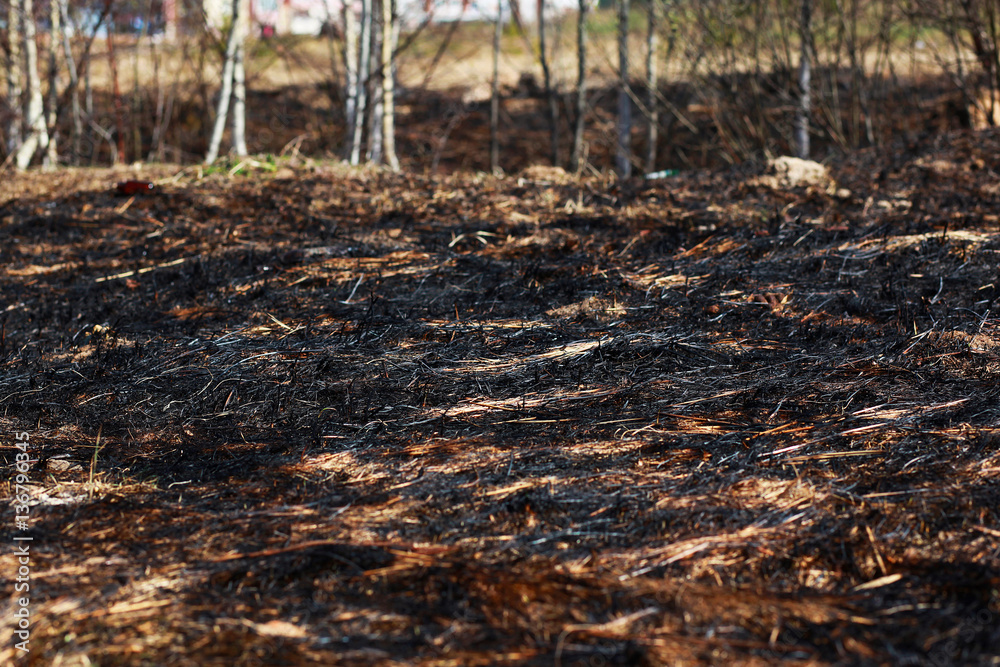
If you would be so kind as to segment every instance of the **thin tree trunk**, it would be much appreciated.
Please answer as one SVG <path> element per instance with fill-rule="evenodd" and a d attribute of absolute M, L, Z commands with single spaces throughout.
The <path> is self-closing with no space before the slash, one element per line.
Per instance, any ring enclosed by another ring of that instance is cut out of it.
<path fill-rule="evenodd" d="M 803 159 L 808 159 L 810 154 L 810 138 L 809 134 L 811 109 L 811 47 L 812 37 L 811 28 L 812 0 L 801 0 L 800 34 L 801 46 L 799 69 L 799 78 L 800 98 L 796 121 L 796 132 L 797 156 Z"/>
<path fill-rule="evenodd" d="M 61 19 L 59 3 L 55 0 L 50 0 L 50 16 L 49 63 L 48 77 L 49 81 L 47 117 L 47 125 L 49 137 L 45 162 L 48 167 L 53 168 L 58 165 L 57 130 L 59 74 L 58 65 L 59 33 L 62 32 L 61 25 Z"/>
<path fill-rule="evenodd" d="M 28 101 L 26 120 L 29 133 L 19 148 L 16 155 L 16 164 L 19 169 L 26 169 L 36 152 L 46 148 L 49 140 L 46 124 L 38 67 L 38 60 L 33 5 L 33 0 L 24 0 L 24 16 L 23 29 L 27 74 L 26 78 Z"/>
<path fill-rule="evenodd" d="M 91 75 L 92 71 L 90 59 L 89 58 L 84 61 L 84 109 L 88 118 L 92 121 L 94 114 L 94 107 L 92 77 Z M 105 2 L 104 12 L 101 19 L 106 19 L 111 17 L 110 11 L 112 4 L 109 0 Z M 109 21 L 107 28 L 109 36 L 113 28 L 114 24 L 113 19 Z M 93 37 L 97 35 L 96 28 Z"/>
<path fill-rule="evenodd" d="M 629 0 L 618 0 L 618 36 L 619 68 L 616 161 L 616 170 L 619 177 L 625 179 L 630 177 L 632 168 L 631 159 L 631 103 L 629 91 L 628 25 L 630 4 Z"/>
<path fill-rule="evenodd" d="M 241 156 L 249 155 L 246 140 L 246 109 L 245 58 L 245 45 L 248 22 L 248 7 L 244 7 L 238 23 L 235 27 L 239 32 L 238 40 L 234 58 L 233 75 L 233 102 L 232 135 L 233 149 L 236 155 Z"/>
<path fill-rule="evenodd" d="M 645 169 L 647 173 L 654 172 L 656 163 L 659 124 L 658 99 L 658 53 L 659 39 L 658 35 L 659 21 L 659 0 L 648 0 L 647 13 L 648 18 L 647 33 L 646 73 L 647 77 L 647 149 Z"/>
<path fill-rule="evenodd" d="M 381 48 L 381 8 L 386 0 L 376 0 L 379 4 L 372 3 L 372 15 L 370 31 L 370 37 L 371 41 L 368 84 L 369 88 L 368 95 L 372 102 L 368 124 L 368 137 L 366 159 L 369 163 L 381 163 L 383 154 L 383 102 L 380 92 L 380 79 L 374 75 L 380 74 Z"/>
<path fill-rule="evenodd" d="M 394 171 L 399 171 L 400 167 L 395 146 L 395 130 L 393 51 L 395 28 L 393 5 L 393 0 L 382 0 L 382 51 L 381 55 L 382 85 L 382 131 L 385 163 Z"/>
<path fill-rule="evenodd" d="M 84 64 L 84 110 L 88 118 L 93 118 L 94 113 L 93 90 L 91 72 L 91 64 L 88 59 Z"/>
<path fill-rule="evenodd" d="M 367 90 L 369 75 L 371 34 L 372 30 L 372 0 L 362 0 L 361 7 L 358 68 L 356 95 L 356 107 L 351 145 L 350 164 L 355 166 L 360 162 L 362 138 L 367 107 Z"/>
<path fill-rule="evenodd" d="M 16 153 L 20 146 L 23 138 L 22 129 L 23 116 L 22 83 L 21 76 L 23 69 L 21 45 L 22 36 L 21 25 L 21 0 L 9 0 L 7 13 L 8 21 L 8 64 L 7 81 L 8 103 L 10 111 L 10 118 L 6 128 L 7 146 L 7 151 L 9 155 Z"/>
<path fill-rule="evenodd" d="M 345 155 L 349 160 L 354 152 L 354 140 L 359 88 L 358 81 L 358 22 L 353 10 L 347 2 L 343 8 L 344 24 L 345 102 Z"/>
<path fill-rule="evenodd" d="M 494 26 L 492 61 L 492 78 L 490 116 L 490 168 L 492 173 L 497 174 L 499 170 L 499 112 L 500 108 L 499 65 L 499 59 L 503 26 L 503 0 L 497 0 L 497 13 Z"/>
<path fill-rule="evenodd" d="M 224 131 L 233 89 L 235 63 L 240 39 L 240 19 L 241 0 L 232 0 L 232 23 L 227 42 L 226 55 L 222 73 L 221 88 L 212 135 L 207 153 L 204 162 L 210 164 L 215 161 L 218 155 Z"/>
<path fill-rule="evenodd" d="M 587 32 L 586 23 L 590 7 L 590 0 L 579 0 L 579 8 L 577 26 L 577 51 L 578 59 L 574 130 L 570 164 L 571 170 L 576 173 L 581 169 L 583 157 L 586 103 Z"/>
<path fill-rule="evenodd" d="M 546 19 L 545 12 L 545 0 L 537 0 L 537 14 L 539 38 L 540 62 L 542 68 L 544 92 L 548 104 L 550 137 L 550 159 L 554 167 L 558 165 L 558 112 L 556 94 L 553 85 L 548 56 Z"/>

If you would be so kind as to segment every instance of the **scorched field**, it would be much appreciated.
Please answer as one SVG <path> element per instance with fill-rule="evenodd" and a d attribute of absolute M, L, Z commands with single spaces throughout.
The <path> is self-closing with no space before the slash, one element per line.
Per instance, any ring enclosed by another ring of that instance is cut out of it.
<path fill-rule="evenodd" d="M 658 180 L 619 182 L 537 168 L 509 177 L 396 175 L 311 162 L 233 176 L 176 167 L 5 175 L 0 190 L 0 424 L 7 496 L 26 494 L 27 531 L 5 511 L 3 580 L 18 577 L 15 536 L 30 536 L 30 653 L 16 650 L 18 594 L 9 589 L 0 626 L 2 662 L 38 665 L 772 665 L 997 665 L 1000 659 L 1000 133 L 984 131 L 879 154 L 869 152 L 803 176 L 768 168 L 686 173 Z M 118 195 L 114 184 L 133 177 L 154 181 L 151 194 Z M 23 450 L 31 462 L 19 485 L 15 461 Z"/>

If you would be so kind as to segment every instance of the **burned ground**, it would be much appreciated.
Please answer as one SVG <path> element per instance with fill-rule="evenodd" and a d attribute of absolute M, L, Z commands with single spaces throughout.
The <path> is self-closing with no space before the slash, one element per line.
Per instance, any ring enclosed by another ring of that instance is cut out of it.
<path fill-rule="evenodd" d="M 158 167 L 153 197 L 116 198 L 111 187 L 123 172 L 85 171 L 6 177 L 1 215 L 3 460 L 14 463 L 14 431 L 31 434 L 32 650 L 23 664 L 331 664 L 996 664 L 1000 659 L 1000 403 L 1000 329 L 996 321 L 1000 134 L 984 132 L 894 153 L 862 153 L 834 167 L 834 187 L 779 187 L 755 170 L 696 172 L 658 181 L 618 183 L 535 169 L 519 177 L 397 175 L 316 165 L 234 178 Z M 12 659 L 10 613 L 3 614 L 4 661 Z"/>

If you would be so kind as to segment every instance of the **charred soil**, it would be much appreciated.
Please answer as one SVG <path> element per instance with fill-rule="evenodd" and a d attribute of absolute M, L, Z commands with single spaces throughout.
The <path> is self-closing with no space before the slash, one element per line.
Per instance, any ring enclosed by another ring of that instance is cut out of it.
<path fill-rule="evenodd" d="M 620 183 L 538 169 L 514 177 L 397 175 L 316 165 L 234 177 L 159 167 L 139 173 L 89 170 L 5 177 L 0 213 L 2 457 L 15 462 L 14 431 L 30 434 L 32 650 L 23 664 L 305 664 L 996 664 L 1000 659 L 1000 325 L 994 314 L 1000 289 L 1000 133 L 956 134 L 896 152 L 860 152 L 834 166 L 830 185 L 784 186 L 758 169 L 692 172 L 664 180 Z M 139 175 L 157 181 L 152 195 L 115 196 L 114 182 Z M 3 613 L 3 662 L 14 659 L 12 613 Z M 5 555 L 1 572 L 13 579 L 16 559 Z M 0 531 L 9 545 L 16 532 L 8 521 Z"/>

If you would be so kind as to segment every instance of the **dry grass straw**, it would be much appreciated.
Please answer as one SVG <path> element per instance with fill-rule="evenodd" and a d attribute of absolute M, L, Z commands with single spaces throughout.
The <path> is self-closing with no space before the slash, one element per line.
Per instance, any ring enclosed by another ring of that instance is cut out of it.
<path fill-rule="evenodd" d="M 758 186 L 739 173 L 698 173 L 655 184 L 390 176 L 376 172 L 300 173 L 292 178 L 178 180 L 156 198 L 136 199 L 127 210 L 89 175 L 53 194 L 33 175 L 18 182 L 30 193 L 4 205 L 2 289 L 7 295 L 1 391 L 6 429 L 31 430 L 41 460 L 34 472 L 34 659 L 65 664 L 785 664 L 885 663 L 988 664 L 997 660 L 999 532 L 997 426 L 996 224 L 990 174 L 1000 150 L 995 134 L 953 138 L 932 157 L 960 167 L 924 184 L 926 155 L 866 156 L 833 171 L 850 196 Z"/>

